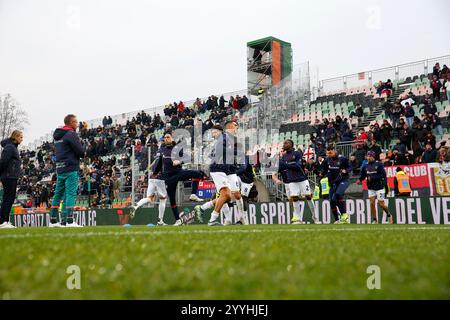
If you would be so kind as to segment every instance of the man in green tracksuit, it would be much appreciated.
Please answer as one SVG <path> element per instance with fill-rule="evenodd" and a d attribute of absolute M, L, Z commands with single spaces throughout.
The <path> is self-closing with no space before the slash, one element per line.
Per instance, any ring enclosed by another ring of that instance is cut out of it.
<path fill-rule="evenodd" d="M 73 221 L 73 212 L 77 196 L 78 178 L 80 163 L 80 158 L 84 157 L 85 151 L 76 132 L 78 126 L 78 122 L 75 115 L 69 114 L 64 119 L 65 126 L 60 128 L 56 129 L 53 136 L 54 138 L 56 153 L 56 166 L 57 180 L 55 194 L 53 198 L 50 214 L 51 218 L 49 227 L 82 227 Z M 63 201 L 63 206 L 61 212 L 63 222 L 59 223 L 58 210 L 61 201 Z"/>

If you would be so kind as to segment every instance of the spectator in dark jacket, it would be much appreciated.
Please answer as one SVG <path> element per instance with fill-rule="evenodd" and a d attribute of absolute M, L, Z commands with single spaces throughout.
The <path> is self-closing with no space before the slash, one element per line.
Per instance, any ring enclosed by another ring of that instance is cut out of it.
<path fill-rule="evenodd" d="M 375 153 L 375 159 L 376 161 L 380 161 L 380 154 L 382 153 L 382 149 L 381 149 L 380 145 L 377 144 L 375 140 L 371 140 L 368 144 L 366 148 L 366 150 L 367 152 L 372 151 Z"/>
<path fill-rule="evenodd" d="M 62 225 L 73 227 L 80 227 L 73 220 L 73 210 L 75 206 L 78 184 L 77 186 L 78 175 L 80 168 L 80 158 L 84 157 L 85 151 L 78 136 L 75 131 L 77 127 L 77 119 L 75 115 L 69 114 L 64 119 L 65 126 L 55 130 L 54 135 L 56 154 L 56 161 L 57 181 L 55 193 L 53 199 L 50 213 L 51 217 L 50 227 L 60 227 L 58 215 L 58 206 L 63 199 L 62 218 Z"/>
<path fill-rule="evenodd" d="M 412 126 L 415 114 L 414 109 L 410 106 L 409 102 L 406 102 L 405 105 L 404 112 L 406 119 L 406 121 L 409 127 L 411 127 Z"/>
<path fill-rule="evenodd" d="M 362 144 L 358 144 L 356 145 L 357 149 L 351 154 L 350 159 L 351 164 L 352 162 L 352 166 L 354 174 L 359 174 L 360 171 L 359 171 L 366 156 L 366 151 Z"/>
<path fill-rule="evenodd" d="M 380 133 L 380 137 L 381 147 L 384 149 L 388 149 L 392 139 L 392 129 L 393 131 L 391 124 L 386 120 L 384 120 L 382 126 L 381 124 Z"/>
<path fill-rule="evenodd" d="M 433 76 L 435 76 L 439 78 L 440 74 L 440 64 L 438 63 L 437 62 L 433 68 Z"/>
<path fill-rule="evenodd" d="M 403 128 L 399 130 L 398 137 L 401 143 L 405 145 L 407 149 L 408 150 L 412 150 L 411 146 L 412 134 L 411 130 L 406 123 L 403 126 Z"/>
<path fill-rule="evenodd" d="M 437 107 L 429 100 L 425 100 L 424 103 L 424 105 L 418 110 L 421 111 L 423 110 L 424 113 L 428 115 L 429 114 L 433 114 L 437 113 Z"/>
<path fill-rule="evenodd" d="M 430 163 L 435 162 L 437 157 L 437 153 L 436 149 L 433 149 L 431 144 L 429 143 L 427 143 L 425 147 L 425 151 L 423 152 L 422 159 L 421 163 Z"/>
<path fill-rule="evenodd" d="M 19 178 L 21 175 L 21 159 L 17 147 L 23 140 L 23 136 L 22 132 L 16 130 L 12 133 L 10 138 L 2 141 L 1 145 L 3 148 L 0 160 L 0 176 L 4 191 L 0 212 L 0 228 L 15 228 L 10 221 L 10 212 L 16 196 L 17 183 Z"/>
<path fill-rule="evenodd" d="M 400 103 L 398 102 L 396 102 L 393 106 L 391 110 L 392 124 L 393 128 L 397 127 L 398 123 L 399 123 L 401 114 L 403 113 L 403 109 Z"/>

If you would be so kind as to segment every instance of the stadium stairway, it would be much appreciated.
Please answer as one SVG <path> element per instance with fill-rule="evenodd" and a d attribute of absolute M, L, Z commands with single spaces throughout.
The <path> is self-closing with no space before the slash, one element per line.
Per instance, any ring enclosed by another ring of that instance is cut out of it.
<path fill-rule="evenodd" d="M 374 121 L 382 114 L 384 110 L 383 111 L 382 103 L 378 103 L 378 105 L 371 109 L 371 111 L 369 115 L 365 117 L 363 121 L 361 122 L 357 128 L 358 130 L 362 128 L 363 129 L 368 126 Z M 403 92 L 405 88 L 401 88 L 397 86 L 398 87 L 395 87 L 392 94 L 387 100 L 391 103 L 395 102 Z"/>

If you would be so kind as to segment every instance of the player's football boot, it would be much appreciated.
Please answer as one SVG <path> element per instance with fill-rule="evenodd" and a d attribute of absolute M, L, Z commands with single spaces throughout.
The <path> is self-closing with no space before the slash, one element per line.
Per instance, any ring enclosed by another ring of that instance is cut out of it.
<path fill-rule="evenodd" d="M 189 198 L 190 201 L 201 202 L 205 201 L 204 200 L 200 198 L 195 194 L 191 194 Z"/>
<path fill-rule="evenodd" d="M 204 212 L 200 205 L 198 205 L 194 207 L 194 210 L 197 218 L 200 223 L 203 223 L 204 219 L 203 221 L 203 216 Z"/>
<path fill-rule="evenodd" d="M 322 224 L 322 223 L 317 217 L 313 215 L 312 218 L 314 222 L 314 224 Z"/>
<path fill-rule="evenodd" d="M 175 224 L 172 226 L 182 226 L 183 224 L 183 222 L 179 219 L 180 220 L 176 220 Z"/>
<path fill-rule="evenodd" d="M 135 216 L 135 213 L 137 209 L 137 207 L 135 206 L 131 206 L 129 213 L 130 220 L 131 218 L 132 220 Z"/>
<path fill-rule="evenodd" d="M 66 224 L 66 228 L 81 228 L 84 226 L 79 225 L 75 222 L 71 222 L 73 223 L 68 223 Z"/>
<path fill-rule="evenodd" d="M 304 224 L 303 221 L 302 221 L 297 217 L 294 216 L 291 220 L 291 224 L 293 225 L 297 225 Z"/>
<path fill-rule="evenodd" d="M 58 222 L 54 223 L 49 223 L 48 227 L 51 228 L 60 228 L 63 226 Z"/>
<path fill-rule="evenodd" d="M 157 222 L 157 226 L 167 226 L 167 224 L 163 222 L 165 221 L 161 220 L 160 220 Z"/>
<path fill-rule="evenodd" d="M 342 213 L 340 220 L 339 219 L 339 224 L 350 224 L 350 218 L 348 214 L 344 213 L 343 215 Z"/>
<path fill-rule="evenodd" d="M 222 225 L 219 221 L 216 220 L 208 222 L 208 226 L 222 226 Z"/>
<path fill-rule="evenodd" d="M 10 223 L 12 222 L 6 222 L 6 221 L 0 225 L 0 229 L 13 229 L 17 228 L 15 226 Z"/>

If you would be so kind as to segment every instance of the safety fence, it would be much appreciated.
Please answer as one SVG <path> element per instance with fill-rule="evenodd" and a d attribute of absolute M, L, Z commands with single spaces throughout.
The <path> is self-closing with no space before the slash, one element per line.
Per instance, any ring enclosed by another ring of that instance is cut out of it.
<path fill-rule="evenodd" d="M 394 81 L 399 81 L 408 77 L 420 76 L 421 75 L 427 76 L 428 74 L 433 72 L 433 68 L 436 63 L 440 63 L 441 67 L 444 65 L 450 66 L 450 55 L 417 61 L 394 66 L 351 74 L 343 76 L 326 79 L 319 81 L 319 96 L 327 95 L 333 92 L 345 91 L 346 89 L 367 86 L 371 86 L 375 83 L 381 81 L 385 82 L 388 78 Z"/>

